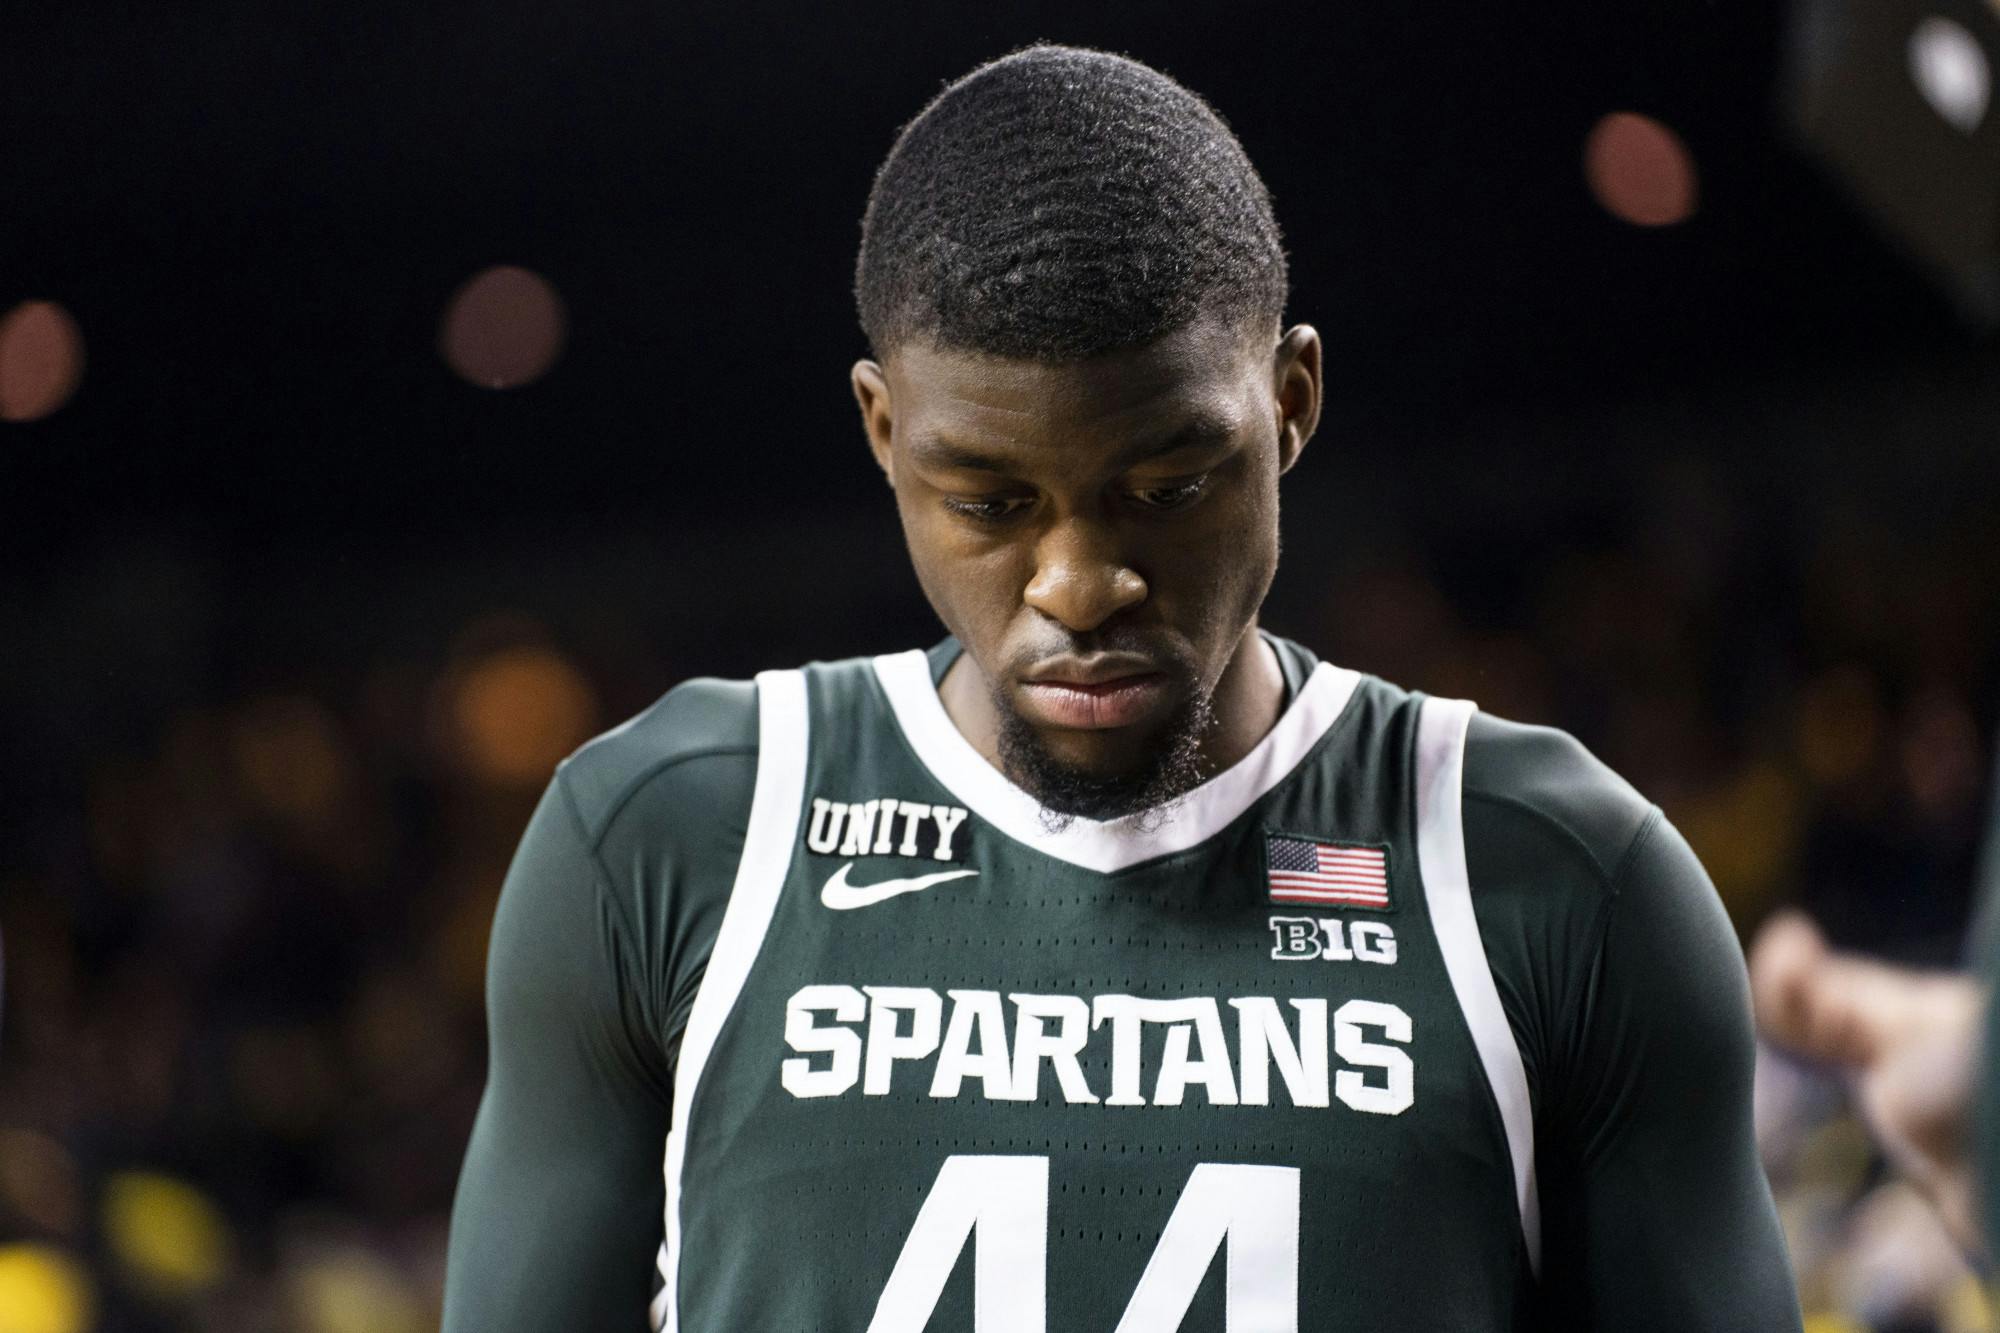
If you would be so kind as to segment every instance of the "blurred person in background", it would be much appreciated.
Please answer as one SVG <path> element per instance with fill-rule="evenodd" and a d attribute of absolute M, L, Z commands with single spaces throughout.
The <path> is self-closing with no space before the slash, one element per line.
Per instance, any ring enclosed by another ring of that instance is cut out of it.
<path fill-rule="evenodd" d="M 1752 944 L 1749 969 L 1758 1031 L 1789 1053 L 1837 1072 L 1887 1161 L 1931 1203 L 1953 1238 L 1978 1268 L 1990 1271 L 2000 1192 L 1994 1172 L 2000 1165 L 1995 1136 L 2000 1130 L 2000 1071 L 1991 1034 L 1996 929 L 2000 924 L 2000 805 L 1990 826 L 1966 968 L 1911 967 L 1832 945 L 1810 915 L 1796 908 L 1780 910 L 1764 923 Z"/>
<path fill-rule="evenodd" d="M 1972 1256 L 1986 1253 L 1973 1135 L 1983 1019 L 1991 987 L 1970 973 L 1905 967 L 1829 946 L 1819 928 L 1802 912 L 1786 909 L 1764 924 L 1751 949 L 1750 972 L 1759 1031 L 1784 1049 L 1838 1071 L 1850 1087 L 1857 1107 L 1891 1163 L 1931 1201 L 1955 1238 Z"/>
<path fill-rule="evenodd" d="M 1049 1317 L 1103 1327 L 1785 1330 L 1799 1321 L 1782 1239 L 1750 1131 L 1751 1032 L 1741 953 L 1707 875 L 1663 815 L 1568 737 L 1342 670 L 1257 627 L 1277 559 L 1278 488 L 1319 421 L 1322 349 L 1312 327 L 1283 328 L 1287 268 L 1266 191 L 1231 132 L 1198 96 L 1136 61 L 1075 48 L 1031 47 L 947 87 L 903 132 L 874 181 L 856 290 L 874 356 L 852 372 L 869 446 L 894 492 L 917 578 L 951 636 L 932 649 L 686 685 L 564 762 L 528 828 L 502 894 L 489 957 L 490 1074 L 452 1216 L 447 1332 L 627 1327 L 650 1304 L 656 1328 L 1042 1329 Z"/>

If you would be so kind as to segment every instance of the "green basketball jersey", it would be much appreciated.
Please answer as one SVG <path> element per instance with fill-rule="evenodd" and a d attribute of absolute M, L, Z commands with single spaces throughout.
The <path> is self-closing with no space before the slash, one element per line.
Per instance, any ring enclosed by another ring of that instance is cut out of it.
<path fill-rule="evenodd" d="M 761 677 L 762 763 L 744 860 L 681 1050 L 679 1124 L 667 1153 L 674 1204 L 660 1307 L 666 1327 L 812 1330 L 1260 1328 L 1511 1328 L 1525 1307 L 1536 1238 L 1525 1078 L 1476 938 L 1453 939 L 1470 921 L 1455 798 L 1467 711 L 1320 664 L 1255 751 L 1159 819 L 1049 829 L 1036 805 L 980 758 L 945 716 L 921 652 Z M 1273 852 L 1363 850 L 1372 871 L 1282 872 Z"/>
<path fill-rule="evenodd" d="M 1277 726 L 1242 760 L 1166 809 L 1120 821 L 1053 824 L 956 731 L 935 689 L 957 646 L 762 674 L 753 685 L 695 682 L 568 761 L 537 814 L 502 897 L 489 972 L 494 1064 L 454 1215 L 445 1329 L 619 1328 L 647 1304 L 637 1247 L 657 1250 L 650 1305 L 655 1328 L 967 1333 L 1797 1327 L 1782 1245 L 1748 1131 L 1749 1047 L 1739 953 L 1705 877 L 1657 812 L 1559 733 L 1515 726 L 1327 664 L 1274 638 L 1290 694 Z"/>

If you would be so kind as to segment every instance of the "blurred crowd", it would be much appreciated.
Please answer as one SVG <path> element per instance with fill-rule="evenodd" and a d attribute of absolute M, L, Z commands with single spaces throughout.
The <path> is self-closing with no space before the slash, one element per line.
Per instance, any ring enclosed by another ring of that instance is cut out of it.
<path fill-rule="evenodd" d="M 907 574 L 893 568 L 834 591 L 849 643 L 811 641 L 815 620 L 735 619 L 638 594 L 630 570 L 650 558 L 597 537 L 573 542 L 557 572 L 481 585 L 416 558 L 362 577 L 336 560 L 313 575 L 311 599 L 182 546 L 146 547 L 65 571 L 5 607 L 38 634 L 34 665 L 8 667 L 10 742 L 33 774 L 12 806 L 0 868 L 6 973 L 0 1040 L 0 1333 L 190 1330 L 404 1333 L 436 1326 L 450 1194 L 483 1079 L 482 963 L 491 909 L 514 842 L 555 762 L 686 675 L 897 646 L 923 623 Z M 1416 519 L 1408 542 L 1317 539 L 1290 499 L 1287 563 L 1268 623 L 1333 659 L 1514 717 L 1566 726 L 1665 808 L 1700 853 L 1745 936 L 1781 902 L 1807 906 L 1839 943 L 1910 961 L 1947 965 L 1959 959 L 1985 814 L 2000 604 L 1962 525 L 1894 519 L 1792 522 L 1780 502 L 1741 499 L 1725 462 L 1680 460 L 1585 498 L 1594 524 L 1507 532 L 1467 503 Z M 1814 1332 L 1991 1328 L 1986 1302 L 1963 1257 L 1885 1172 L 1834 1079 L 1768 1056 L 1759 1123 Z M 697 529 L 653 575 L 694 603 L 719 596 Z M 730 541 L 786 551 L 841 537 L 772 518 Z M 279 654 L 276 626 L 317 617 L 322 636 Z M 852 548 L 893 554 L 880 512 Z"/>

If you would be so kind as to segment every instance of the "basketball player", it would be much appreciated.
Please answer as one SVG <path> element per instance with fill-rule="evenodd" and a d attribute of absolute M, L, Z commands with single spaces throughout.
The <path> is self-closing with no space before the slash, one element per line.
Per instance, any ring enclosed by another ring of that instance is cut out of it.
<path fill-rule="evenodd" d="M 932 648 L 684 685 L 564 763 L 532 820 L 502 894 L 489 962 L 492 1068 L 453 1214 L 445 1327 L 453 1333 L 655 1328 L 980 1333 L 1356 1330 L 1795 1330 L 1799 1311 L 1750 1127 L 1751 1040 L 1742 955 L 1703 869 L 1657 810 L 1561 732 L 1512 724 L 1333 665 L 1257 626 L 1277 561 L 1280 482 L 1313 436 L 1322 394 L 1321 340 L 1308 325 L 1283 326 L 1287 267 L 1266 191 L 1231 132 L 1199 97 L 1140 63 L 1091 51 L 1038 46 L 982 67 L 944 90 L 904 131 L 877 175 L 864 223 L 856 293 L 873 355 L 851 375 L 868 446 L 894 493 L 917 578 L 950 635 Z"/>

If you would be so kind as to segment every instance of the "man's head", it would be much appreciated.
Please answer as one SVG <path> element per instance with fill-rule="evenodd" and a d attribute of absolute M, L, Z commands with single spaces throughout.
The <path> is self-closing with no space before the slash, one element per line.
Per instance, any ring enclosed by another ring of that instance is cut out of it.
<path fill-rule="evenodd" d="M 1257 611 L 1276 567 L 1278 480 L 1317 424 L 1320 373 L 1318 336 L 1302 325 L 1281 336 L 1285 263 L 1266 191 L 1231 133 L 1201 99 L 1145 65 L 1101 53 L 1040 46 L 991 63 L 950 86 L 905 129 L 877 177 L 865 220 L 856 294 L 876 359 L 857 363 L 852 377 L 873 452 L 893 486 L 920 584 L 980 675 L 968 734 L 981 730 L 1010 775 L 1056 813 L 1108 819 L 1163 802 L 1192 786 L 1230 745 Z"/>
<path fill-rule="evenodd" d="M 864 217 L 855 288 L 862 323 L 878 361 L 912 340 L 1042 362 L 1074 361 L 1152 341 L 1207 313 L 1275 329 L 1287 295 L 1286 260 L 1266 189 L 1232 132 L 1203 100 L 1160 72 L 1118 55 L 1058 46 L 1037 46 L 989 63 L 948 86 L 903 131 L 878 171 Z"/>

